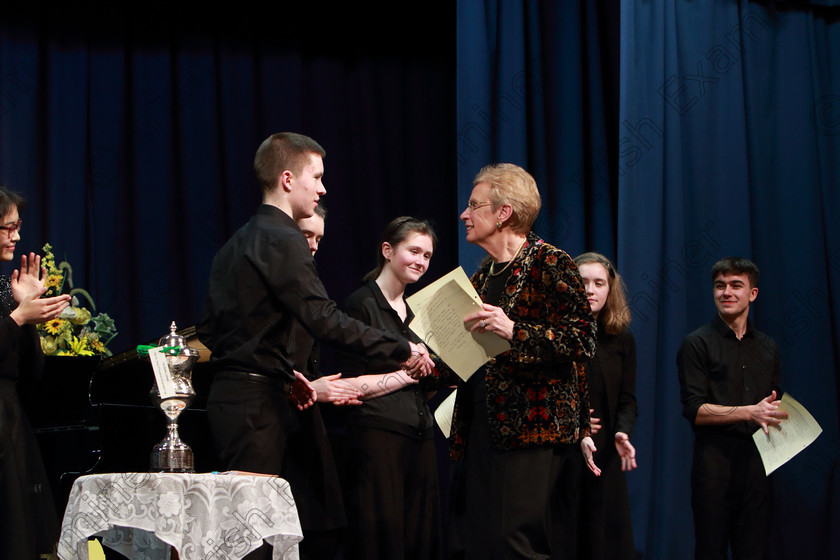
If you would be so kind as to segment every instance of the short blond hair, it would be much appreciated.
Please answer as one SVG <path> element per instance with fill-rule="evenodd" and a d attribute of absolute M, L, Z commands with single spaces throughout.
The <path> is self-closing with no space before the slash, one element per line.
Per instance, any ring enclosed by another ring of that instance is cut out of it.
<path fill-rule="evenodd" d="M 510 205 L 513 211 L 509 223 L 512 230 L 518 233 L 528 233 L 536 220 L 541 207 L 541 199 L 535 179 L 524 169 L 514 164 L 506 163 L 498 163 L 484 166 L 476 176 L 473 182 L 473 186 L 482 183 L 487 183 L 491 186 L 489 198 L 494 210 L 505 204 Z"/>

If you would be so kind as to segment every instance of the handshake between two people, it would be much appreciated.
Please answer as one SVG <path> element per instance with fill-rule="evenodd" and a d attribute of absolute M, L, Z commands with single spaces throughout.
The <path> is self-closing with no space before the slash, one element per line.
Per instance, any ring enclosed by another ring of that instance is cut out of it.
<path fill-rule="evenodd" d="M 433 372 L 434 364 L 424 343 L 417 343 L 409 342 L 411 349 L 410 358 L 401 364 L 403 371 L 413 379 L 419 379 L 428 376 Z"/>

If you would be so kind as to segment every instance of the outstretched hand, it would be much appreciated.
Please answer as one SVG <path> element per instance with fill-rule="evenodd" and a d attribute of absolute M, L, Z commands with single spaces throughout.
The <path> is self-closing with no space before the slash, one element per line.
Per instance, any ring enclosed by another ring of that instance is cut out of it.
<path fill-rule="evenodd" d="M 587 436 L 587 437 L 582 438 L 580 442 L 581 450 L 587 466 L 592 473 L 596 476 L 600 476 L 601 470 L 595 463 L 594 458 L 594 454 L 597 450 L 594 442 L 591 437 Z"/>
<path fill-rule="evenodd" d="M 635 457 L 636 452 L 634 446 L 630 443 L 628 434 L 622 432 L 616 432 L 614 440 L 615 446 L 618 454 L 621 459 L 621 470 L 627 472 L 637 468 L 637 465 Z"/>
<path fill-rule="evenodd" d="M 424 344 L 417 344 L 409 341 L 411 352 L 409 359 L 404 362 L 400 367 L 410 376 L 416 379 L 430 375 L 434 368 L 434 364 Z"/>
<path fill-rule="evenodd" d="M 295 379 L 292 384 L 289 396 L 290 401 L 294 403 L 299 410 L 304 410 L 313 405 L 316 401 L 316 392 L 309 380 L 300 372 L 294 370 Z"/>
<path fill-rule="evenodd" d="M 341 373 L 337 373 L 329 376 L 323 376 L 311 382 L 312 387 L 316 390 L 316 402 L 329 402 L 336 405 L 359 405 L 363 404 L 361 400 L 363 393 L 346 381 L 341 379 Z"/>

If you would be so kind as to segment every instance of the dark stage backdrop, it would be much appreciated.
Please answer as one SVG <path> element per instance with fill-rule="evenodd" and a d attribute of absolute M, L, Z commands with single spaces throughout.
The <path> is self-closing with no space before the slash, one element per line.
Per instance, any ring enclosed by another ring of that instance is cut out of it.
<path fill-rule="evenodd" d="M 185 326 L 198 320 L 211 258 L 223 241 L 252 214 L 259 200 L 251 162 L 258 143 L 271 132 L 291 129 L 314 136 L 326 147 L 327 236 L 317 259 L 329 292 L 341 301 L 373 264 L 374 246 L 386 221 L 406 212 L 435 220 L 442 240 L 427 279 L 434 279 L 457 265 L 455 237 L 460 240 L 460 263 L 472 274 L 482 253 L 464 244 L 457 220 L 477 169 L 493 161 L 513 161 L 534 172 L 546 203 L 535 230 L 572 254 L 594 249 L 613 257 L 628 280 L 639 349 L 639 422 L 633 435 L 641 468 L 629 476 L 637 549 L 650 559 L 690 558 L 692 542 L 688 481 L 691 433 L 680 413 L 674 358 L 682 336 L 712 317 L 709 266 L 720 256 L 738 252 L 756 260 L 764 273 L 754 315 L 758 326 L 776 338 L 784 358 L 783 386 L 812 411 L 825 430 L 815 444 L 778 473 L 775 557 L 829 558 L 840 555 L 835 528 L 838 521 L 838 332 L 840 177 L 840 70 L 837 8 L 800 2 L 498 1 L 458 0 L 457 97 L 453 5 L 432 3 L 398 17 L 353 4 L 293 13 L 211 13 L 182 2 L 164 7 L 124 8 L 98 2 L 73 3 L 29 14 L 0 13 L 0 184 L 21 192 L 30 200 L 20 250 L 35 250 L 48 241 L 74 265 L 75 278 L 116 321 L 121 333 L 111 347 L 117 352 L 162 335 L 172 319 Z"/>
<path fill-rule="evenodd" d="M 638 352 L 637 389 L 640 413 L 633 439 L 640 467 L 628 476 L 636 547 L 644 559 L 680 559 L 693 557 L 693 530 L 688 487 L 693 434 L 681 413 L 675 359 L 682 337 L 714 316 L 709 268 L 721 257 L 736 253 L 756 260 L 763 274 L 753 316 L 757 326 L 777 339 L 783 358 L 782 386 L 811 411 L 825 431 L 813 445 L 777 472 L 772 558 L 840 558 L 840 540 L 834 530 L 840 516 L 838 416 L 840 238 L 836 219 L 840 214 L 840 12 L 828 2 L 703 2 L 628 0 L 621 2 L 512 2 L 461 0 L 458 5 L 458 145 L 459 206 L 465 205 L 475 171 L 490 161 L 512 161 L 534 173 L 545 199 L 535 230 L 573 255 L 591 249 L 613 257 L 627 281 Z M 471 274 L 482 252 L 462 242 L 460 262 Z"/>
<path fill-rule="evenodd" d="M 472 179 L 483 165 L 503 161 L 519 164 L 534 175 L 542 194 L 543 208 L 533 229 L 547 241 L 575 254 L 585 247 L 596 247 L 603 253 L 614 257 L 616 243 L 615 208 L 615 126 L 618 110 L 618 2 L 505 2 L 462 0 L 458 4 L 458 117 L 457 152 L 459 207 L 464 209 L 472 188 Z M 486 253 L 466 242 L 462 236 L 460 243 L 460 261 L 470 275 Z"/>
<path fill-rule="evenodd" d="M 197 3 L 131 4 L 90 1 L 15 13 L 5 5 L 0 20 L 0 184 L 22 193 L 29 200 L 19 251 L 38 250 L 46 242 L 73 265 L 75 284 L 90 291 L 99 309 L 112 315 L 121 334 L 110 346 L 115 353 L 164 335 L 172 319 L 183 327 L 199 321 L 211 259 L 225 240 L 255 212 L 261 197 L 253 172 L 253 156 L 260 142 L 271 133 L 289 130 L 311 135 L 325 147 L 327 230 L 317 260 L 329 293 L 340 302 L 360 284 L 362 275 L 374 266 L 378 239 L 388 220 L 405 213 L 433 220 L 441 240 L 427 277 L 431 279 L 455 267 L 457 219 L 454 155 L 454 6 L 443 5 L 398 15 L 353 4 L 250 10 L 248 3 L 217 10 Z"/>
<path fill-rule="evenodd" d="M 457 267 L 458 221 L 455 158 L 455 5 L 443 1 L 411 8 L 349 3 L 231 3 L 222 9 L 198 2 L 130 3 L 90 0 L 24 10 L 5 3 L 0 7 L 0 184 L 23 194 L 29 202 L 18 252 L 37 251 L 50 241 L 57 257 L 73 264 L 75 285 L 88 289 L 99 308 L 113 317 L 121 334 L 109 346 L 116 354 L 164 335 L 173 319 L 181 328 L 199 322 L 212 257 L 230 235 L 250 218 L 261 202 L 253 170 L 254 153 L 262 140 L 275 131 L 295 131 L 312 136 L 326 149 L 326 234 L 315 259 L 328 292 L 339 304 L 361 284 L 361 277 L 375 266 L 378 241 L 387 221 L 404 214 L 430 219 L 440 239 L 427 275 L 414 289 Z M 322 371 L 335 372 L 331 348 L 322 348 Z M 444 444 L 439 455 L 444 485 L 448 463 Z M 123 432 L 103 418 L 105 437 Z M 124 396 L 130 402 L 143 402 L 143 394 Z M 123 469 L 121 459 L 111 456 L 111 463 Z"/>
<path fill-rule="evenodd" d="M 752 311 L 755 325 L 775 338 L 783 358 L 781 386 L 811 411 L 824 430 L 818 441 L 775 474 L 776 500 L 771 558 L 840 558 L 840 541 L 833 530 L 840 514 L 838 403 L 840 239 L 840 9 L 793 2 L 648 2 L 640 0 L 622 3 L 622 100 L 619 133 L 619 267 L 627 278 L 639 351 L 638 387 L 641 413 L 636 437 L 642 468 L 631 477 L 637 539 L 651 558 L 689 558 L 693 544 L 689 498 L 689 476 L 692 434 L 680 413 L 675 358 L 682 336 L 714 317 L 709 270 L 714 261 L 729 254 L 751 257 L 761 269 L 760 291 Z"/>

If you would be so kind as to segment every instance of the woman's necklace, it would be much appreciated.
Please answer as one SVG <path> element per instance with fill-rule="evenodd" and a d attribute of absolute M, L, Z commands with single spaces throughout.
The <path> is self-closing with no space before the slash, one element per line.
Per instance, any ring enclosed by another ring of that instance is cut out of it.
<path fill-rule="evenodd" d="M 490 271 L 489 269 L 488 276 L 491 277 L 495 277 L 500 275 L 516 260 L 527 240 L 527 236 L 522 242 L 514 255 L 500 271 L 495 272 L 494 268 L 495 262 L 491 262 Z"/>

